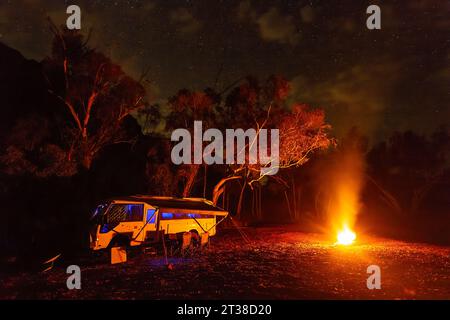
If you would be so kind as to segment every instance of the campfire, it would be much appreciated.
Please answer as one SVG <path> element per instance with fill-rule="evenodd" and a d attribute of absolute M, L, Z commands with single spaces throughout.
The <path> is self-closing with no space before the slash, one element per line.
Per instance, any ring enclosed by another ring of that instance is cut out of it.
<path fill-rule="evenodd" d="M 350 245 L 354 242 L 356 238 L 356 234 L 352 230 L 347 227 L 349 226 L 344 226 L 344 228 L 340 231 L 338 232 L 337 239 L 337 244 L 344 245 Z"/>

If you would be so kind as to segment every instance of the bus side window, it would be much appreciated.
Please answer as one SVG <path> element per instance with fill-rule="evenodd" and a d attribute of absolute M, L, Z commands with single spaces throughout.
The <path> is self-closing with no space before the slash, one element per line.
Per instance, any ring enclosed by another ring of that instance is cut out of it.
<path fill-rule="evenodd" d="M 148 209 L 147 212 L 147 223 L 154 224 L 156 220 L 156 210 L 154 209 Z"/>
<path fill-rule="evenodd" d="M 167 220 L 174 219 L 174 214 L 169 212 L 162 212 L 161 215 L 161 219 L 163 220 Z"/>
<path fill-rule="evenodd" d="M 127 212 L 127 216 L 126 221 L 142 221 L 143 219 L 143 205 L 139 204 L 138 205 L 134 204 L 130 204 L 126 206 Z"/>

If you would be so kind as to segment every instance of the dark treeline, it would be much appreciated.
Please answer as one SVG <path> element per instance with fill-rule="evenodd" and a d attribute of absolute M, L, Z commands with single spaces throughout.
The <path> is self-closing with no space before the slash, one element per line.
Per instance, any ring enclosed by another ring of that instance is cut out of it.
<path fill-rule="evenodd" d="M 3 254 L 32 260 L 61 252 L 74 252 L 87 246 L 88 239 L 86 231 L 93 208 L 103 199 L 121 195 L 140 194 L 205 197 L 226 208 L 243 223 L 280 223 L 295 222 L 310 228 L 324 220 L 320 188 L 317 183 L 317 172 L 327 165 L 327 157 L 344 145 L 330 137 L 321 110 L 310 111 L 302 105 L 286 109 L 287 82 L 274 75 L 262 82 L 248 76 L 222 93 L 209 89 L 199 92 L 181 90 L 169 100 L 170 115 L 162 117 L 158 106 L 148 102 L 140 80 L 133 80 L 105 56 L 89 47 L 79 35 L 68 33 L 52 26 L 54 37 L 51 55 L 40 62 L 27 60 L 18 52 L 0 43 L 0 95 L 2 103 L 0 133 L 0 188 L 1 206 L 0 243 Z M 429 138 L 412 132 L 396 133 L 387 141 L 369 148 L 363 137 L 351 135 L 368 161 L 359 220 L 370 232 L 419 240 L 450 243 L 449 190 L 450 173 L 448 165 L 449 136 L 448 128 L 442 128 Z M 244 128 L 250 124 L 267 122 L 273 127 L 287 128 L 297 136 L 281 136 L 280 158 L 287 168 L 274 178 L 259 179 L 259 168 L 248 166 L 234 167 L 197 165 L 175 166 L 170 161 L 171 142 L 166 133 L 176 128 L 191 128 L 194 120 L 201 120 L 210 128 Z M 153 130 L 163 120 L 165 124 L 165 132 L 158 133 Z M 316 150 L 312 159 L 305 157 Z"/>

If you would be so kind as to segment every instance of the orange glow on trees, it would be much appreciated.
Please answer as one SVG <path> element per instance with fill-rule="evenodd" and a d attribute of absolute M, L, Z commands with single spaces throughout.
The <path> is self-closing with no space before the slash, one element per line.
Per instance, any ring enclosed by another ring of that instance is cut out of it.
<path fill-rule="evenodd" d="M 122 127 L 124 120 L 133 112 L 144 107 L 146 94 L 144 87 L 138 82 L 126 75 L 121 68 L 100 52 L 89 48 L 78 31 L 61 30 L 50 22 L 50 28 L 54 37 L 51 56 L 44 60 L 44 69 L 49 87 L 49 91 L 66 109 L 66 113 L 70 122 L 62 128 L 64 139 L 63 143 L 67 153 L 67 160 L 76 162 L 88 169 L 98 153 L 106 146 L 122 142 L 128 142 L 127 137 Z"/>

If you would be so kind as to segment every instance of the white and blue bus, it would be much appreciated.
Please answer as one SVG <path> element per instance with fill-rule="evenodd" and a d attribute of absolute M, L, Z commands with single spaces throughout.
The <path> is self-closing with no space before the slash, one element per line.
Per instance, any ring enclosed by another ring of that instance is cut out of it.
<path fill-rule="evenodd" d="M 157 243 L 161 241 L 163 236 L 173 239 L 181 239 L 184 233 L 191 232 L 193 239 L 198 239 L 205 233 L 213 237 L 216 233 L 216 226 L 227 217 L 228 212 L 216 206 L 210 201 L 200 198 L 179 198 L 138 195 L 111 199 L 98 206 L 92 219 L 93 225 L 90 234 L 90 249 L 97 250 L 119 246 L 134 246 Z"/>

